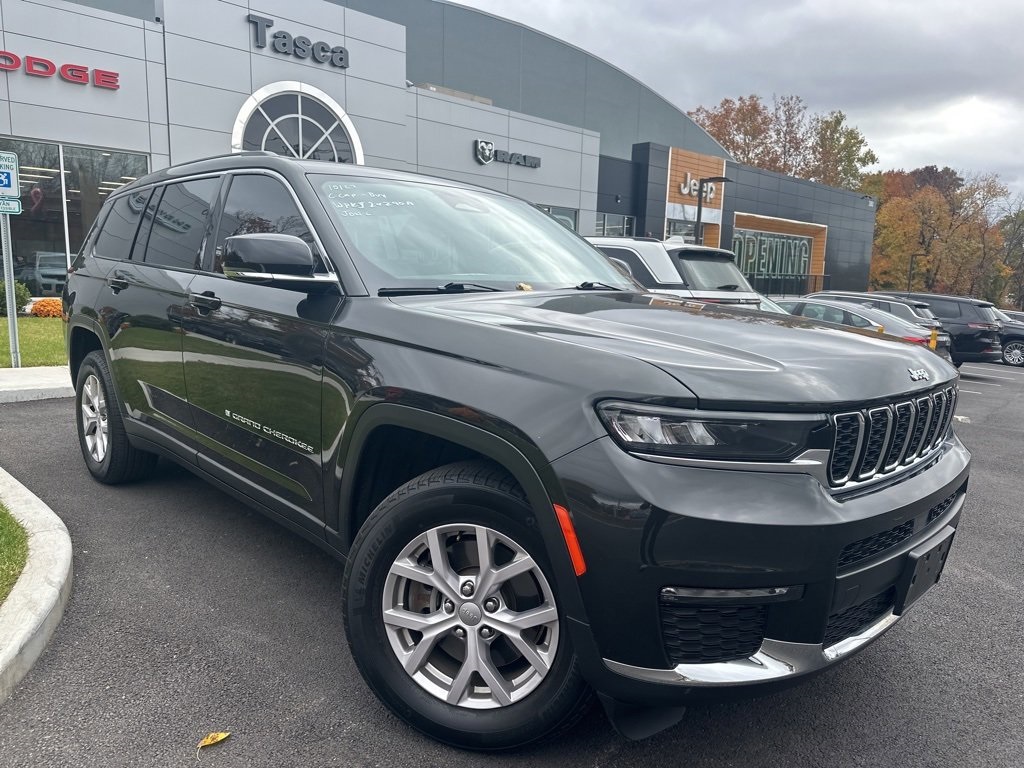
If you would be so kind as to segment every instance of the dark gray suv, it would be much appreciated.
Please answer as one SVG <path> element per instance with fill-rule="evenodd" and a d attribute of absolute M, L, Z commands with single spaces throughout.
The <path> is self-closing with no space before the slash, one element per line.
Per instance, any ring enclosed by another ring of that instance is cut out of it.
<path fill-rule="evenodd" d="M 688 701 L 786 686 L 849 657 L 886 632 L 938 581 L 963 509 L 971 458 L 952 430 L 957 372 L 930 351 L 805 320 L 645 293 L 582 239 L 524 201 L 464 184 L 372 168 L 242 154 L 190 163 L 148 175 L 110 194 L 68 277 L 63 297 L 79 439 L 85 467 L 102 483 L 141 479 L 163 455 L 238 497 L 343 560 L 342 610 L 353 657 L 371 689 L 403 720 L 442 741 L 477 750 L 507 748 L 559 733 L 586 714 L 596 692 L 616 727 L 631 737 L 648 734 L 677 721 Z"/>

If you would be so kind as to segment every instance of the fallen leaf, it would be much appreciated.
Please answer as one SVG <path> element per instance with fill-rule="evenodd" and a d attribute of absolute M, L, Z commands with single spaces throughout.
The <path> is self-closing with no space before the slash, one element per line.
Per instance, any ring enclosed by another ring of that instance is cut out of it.
<path fill-rule="evenodd" d="M 196 757 L 197 761 L 200 759 L 199 754 L 202 748 L 216 744 L 224 740 L 230 736 L 230 732 L 211 732 L 197 744 Z"/>

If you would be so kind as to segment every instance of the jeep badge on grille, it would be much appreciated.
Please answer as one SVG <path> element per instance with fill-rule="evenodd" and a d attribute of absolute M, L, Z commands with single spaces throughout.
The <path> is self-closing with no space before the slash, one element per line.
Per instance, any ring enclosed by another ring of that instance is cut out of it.
<path fill-rule="evenodd" d="M 917 382 L 915 381 L 929 380 L 929 374 L 927 370 L 922 368 L 920 369 L 908 369 L 911 380 Z"/>

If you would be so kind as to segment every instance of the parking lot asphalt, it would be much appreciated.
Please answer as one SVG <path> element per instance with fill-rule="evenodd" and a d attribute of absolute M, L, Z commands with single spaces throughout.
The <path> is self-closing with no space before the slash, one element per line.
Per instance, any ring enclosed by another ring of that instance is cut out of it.
<path fill-rule="evenodd" d="M 63 620 L 39 663 L 0 709 L 0 765 L 9 768 L 52 766 L 194 766 L 196 743 L 210 731 L 232 731 L 228 741 L 203 751 L 201 764 L 211 766 L 609 766 L 919 766 L 1019 767 L 1024 764 L 1024 584 L 1021 426 L 1024 422 L 1024 369 L 967 364 L 962 369 L 958 432 L 975 456 L 966 510 L 941 582 L 889 634 L 838 668 L 782 693 L 725 704 L 692 706 L 681 724 L 644 742 L 627 742 L 613 732 L 599 709 L 561 740 L 509 754 L 487 755 L 457 752 L 419 735 L 391 716 L 363 685 L 345 643 L 340 607 L 341 564 L 169 462 L 145 483 L 113 489 L 92 481 L 80 459 L 70 399 L 0 405 L 0 464 L 38 495 L 66 522 L 74 545 L 75 586 Z"/>

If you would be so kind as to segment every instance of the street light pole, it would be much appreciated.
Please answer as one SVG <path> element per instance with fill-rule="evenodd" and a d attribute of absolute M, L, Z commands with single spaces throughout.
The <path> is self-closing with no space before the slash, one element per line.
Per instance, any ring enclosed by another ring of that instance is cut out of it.
<path fill-rule="evenodd" d="M 712 177 L 700 178 L 698 181 L 697 198 L 698 197 L 694 234 L 697 245 L 704 245 L 702 216 L 703 208 L 704 192 L 707 185 L 713 183 L 718 182 L 723 183 L 733 181 L 723 176 Z"/>
<path fill-rule="evenodd" d="M 907 283 L 907 293 L 911 292 L 912 280 L 913 273 L 914 267 L 914 260 L 917 253 L 911 253 L 910 258 L 908 270 Z"/>

